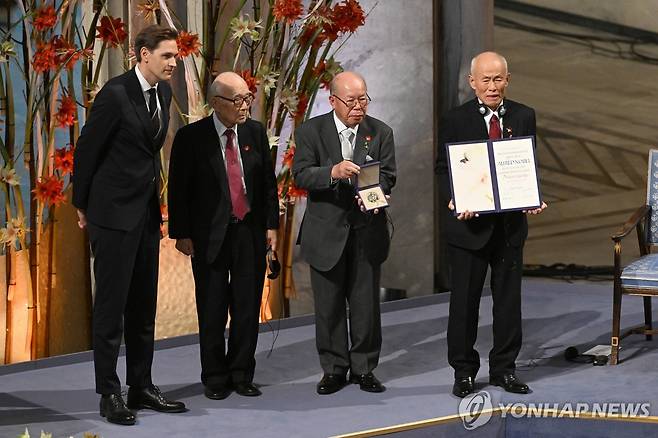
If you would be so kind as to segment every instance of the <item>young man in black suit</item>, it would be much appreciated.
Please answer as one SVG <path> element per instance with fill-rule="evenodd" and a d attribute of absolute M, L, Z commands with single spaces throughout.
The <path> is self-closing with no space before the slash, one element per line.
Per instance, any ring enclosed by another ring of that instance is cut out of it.
<path fill-rule="evenodd" d="M 276 251 L 279 210 L 276 181 L 266 131 L 263 125 L 249 118 L 249 108 L 254 98 L 244 80 L 232 71 L 217 76 L 210 89 L 209 101 L 215 114 L 179 129 L 173 144 L 169 173 L 169 234 L 176 242 L 176 248 L 190 257 L 194 276 L 199 329 L 202 376 L 206 397 L 219 400 L 227 397 L 233 389 L 242 396 L 259 396 L 262 392 L 252 383 L 255 366 L 255 355 L 259 325 L 259 312 L 266 265 L 266 249 L 268 244 Z M 229 312 L 231 317 L 227 350 L 225 346 L 224 333 Z"/>
<path fill-rule="evenodd" d="M 372 372 L 378 364 L 382 340 L 379 301 L 380 267 L 387 257 L 390 243 L 386 214 L 382 211 L 362 212 L 355 197 L 354 176 L 358 175 L 361 166 L 372 160 L 380 162 L 380 184 L 384 193 L 388 196 L 396 181 L 396 171 L 393 130 L 384 123 L 365 114 L 370 101 L 365 81 L 358 73 L 342 72 L 335 77 L 331 85 L 330 103 L 334 111 L 310 119 L 298 128 L 295 134 L 297 148 L 292 171 L 297 186 L 309 190 L 308 201 L 300 232 L 301 254 L 311 266 L 311 282 L 314 294 L 316 329 L 316 344 L 324 374 L 316 389 L 319 394 L 332 394 L 345 386 L 348 370 L 350 382 L 359 384 L 362 390 L 370 392 L 383 392 L 385 388 Z M 349 302 L 349 336 L 345 302 Z"/>
<path fill-rule="evenodd" d="M 515 361 L 521 347 L 521 285 L 523 262 L 522 251 L 528 229 L 526 214 L 539 214 L 547 205 L 533 211 L 480 215 L 468 211 L 454 217 L 447 166 L 445 143 L 535 135 L 536 131 L 535 114 L 533 109 L 504 97 L 510 78 L 505 58 L 494 52 L 484 52 L 473 58 L 469 78 L 470 85 L 477 97 L 448 112 L 441 122 L 436 166 L 440 187 L 440 200 L 443 229 L 441 236 L 448 244 L 448 262 L 450 266 L 452 283 L 447 340 L 449 364 L 455 369 L 454 395 L 464 397 L 474 391 L 474 381 L 480 365 L 478 352 L 473 348 L 477 334 L 480 299 L 488 267 L 491 266 L 491 286 L 493 302 L 493 328 L 494 342 L 489 357 L 490 383 L 502 387 L 509 392 L 528 394 L 529 388 L 515 376 Z"/>
<path fill-rule="evenodd" d="M 98 93 L 77 143 L 74 159 L 73 202 L 78 211 L 79 225 L 88 230 L 94 261 L 94 275 L 96 287 L 93 314 L 93 339 L 96 391 L 101 395 L 100 414 L 112 423 L 132 425 L 136 419 L 129 409 L 147 408 L 163 412 L 184 412 L 184 403 L 168 400 L 151 381 L 151 369 L 153 357 L 159 255 L 160 221 L 158 181 L 160 169 L 159 152 L 167 132 L 172 91 L 168 82 L 176 65 L 177 33 L 169 28 L 150 26 L 141 31 L 135 39 L 136 67 L 125 73 L 108 81 Z M 128 407 L 121 397 L 121 386 L 116 369 L 122 333 L 125 337 L 128 393 Z"/>

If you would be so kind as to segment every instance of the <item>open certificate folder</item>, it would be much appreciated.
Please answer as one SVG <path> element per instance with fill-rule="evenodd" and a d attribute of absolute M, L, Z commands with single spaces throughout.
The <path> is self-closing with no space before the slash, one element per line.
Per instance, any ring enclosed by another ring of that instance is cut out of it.
<path fill-rule="evenodd" d="M 457 143 L 446 144 L 452 197 L 456 215 L 466 211 L 481 213 L 489 213 L 540 208 L 541 198 L 533 136 L 494 140 L 484 140 L 479 142 Z"/>

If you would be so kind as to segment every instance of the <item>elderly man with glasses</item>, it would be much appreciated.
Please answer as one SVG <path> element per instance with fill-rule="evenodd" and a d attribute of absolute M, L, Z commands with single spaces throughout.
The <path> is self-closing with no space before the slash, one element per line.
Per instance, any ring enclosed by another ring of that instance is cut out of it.
<path fill-rule="evenodd" d="M 396 178 L 393 132 L 389 126 L 366 114 L 370 101 L 364 78 L 353 72 L 342 72 L 333 79 L 329 101 L 334 111 L 309 120 L 297 129 L 295 135 L 297 149 L 292 170 L 297 186 L 309 191 L 308 202 L 300 232 L 301 254 L 311 266 L 311 282 L 314 294 L 316 325 L 316 344 L 324 374 L 317 386 L 318 394 L 332 394 L 346 385 L 348 370 L 350 382 L 359 384 L 362 390 L 370 392 L 382 392 L 386 389 L 372 373 L 378 364 L 381 345 L 381 331 L 379 299 L 380 266 L 387 257 L 390 243 L 386 214 L 379 210 L 364 212 L 355 198 L 354 176 L 359 175 L 360 167 L 368 161 L 380 161 L 380 185 L 386 195 L 390 194 Z M 349 303 L 349 332 L 346 303 Z"/>
<path fill-rule="evenodd" d="M 209 99 L 215 114 L 179 129 L 174 139 L 169 170 L 169 233 L 179 251 L 190 257 L 194 276 L 201 356 L 201 378 L 207 398 L 218 400 L 226 398 L 233 389 L 242 396 L 257 396 L 262 394 L 253 383 L 261 297 L 265 271 L 267 247 L 276 250 L 279 213 L 276 181 L 265 128 L 259 122 L 249 119 L 249 107 L 254 100 L 245 81 L 236 73 L 227 72 L 219 74 L 211 86 Z M 231 316 L 228 345 L 225 349 L 224 331 L 229 311 Z"/>

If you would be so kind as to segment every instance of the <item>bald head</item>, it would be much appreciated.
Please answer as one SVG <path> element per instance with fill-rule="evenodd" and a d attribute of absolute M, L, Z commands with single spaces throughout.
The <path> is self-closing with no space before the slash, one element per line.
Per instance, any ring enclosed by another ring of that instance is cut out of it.
<path fill-rule="evenodd" d="M 249 108 L 253 99 L 252 95 L 247 84 L 241 76 L 233 72 L 223 72 L 218 75 L 210 86 L 209 99 L 215 114 L 225 127 L 229 128 L 245 122 L 249 114 Z M 241 105 L 235 105 L 236 102 Z"/>
<path fill-rule="evenodd" d="M 472 58 L 471 62 L 470 71 L 472 76 L 475 71 L 483 66 L 487 66 L 493 64 L 500 64 L 504 70 L 507 74 L 508 68 L 506 58 L 501 55 L 497 53 L 492 51 L 483 52 L 476 56 Z"/>
<path fill-rule="evenodd" d="M 469 82 L 471 87 L 480 101 L 493 110 L 496 110 L 505 97 L 506 89 L 509 83 L 510 75 L 508 71 L 507 62 L 504 57 L 495 52 L 484 52 L 472 58 L 471 65 L 471 72 L 469 76 Z"/>
<path fill-rule="evenodd" d="M 219 74 L 215 79 L 211 85 L 210 89 L 210 93 L 211 97 L 217 95 L 222 95 L 229 89 L 235 89 L 239 88 L 243 86 L 248 89 L 247 85 L 243 78 L 238 74 L 234 72 L 227 71 Z"/>
<path fill-rule="evenodd" d="M 338 74 L 334 77 L 330 87 L 331 94 L 329 100 L 335 114 L 342 123 L 351 128 L 359 124 L 365 116 L 369 99 L 367 95 L 367 87 L 364 78 L 359 74 L 355 72 L 346 71 Z"/>
<path fill-rule="evenodd" d="M 330 90 L 331 94 L 335 94 L 341 91 L 346 91 L 352 89 L 361 87 L 367 90 L 365 79 L 359 74 L 355 72 L 348 71 L 344 71 L 336 75 L 332 81 L 330 86 Z"/>

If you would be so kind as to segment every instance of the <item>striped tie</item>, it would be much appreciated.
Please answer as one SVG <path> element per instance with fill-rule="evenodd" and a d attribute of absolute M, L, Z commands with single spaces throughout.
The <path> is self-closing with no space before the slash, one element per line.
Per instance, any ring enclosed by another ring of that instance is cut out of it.
<path fill-rule="evenodd" d="M 160 129 L 160 120 L 157 107 L 157 101 L 156 88 L 154 87 L 148 90 L 149 96 L 149 114 L 153 132 L 153 138 L 156 138 L 158 136 Z"/>

